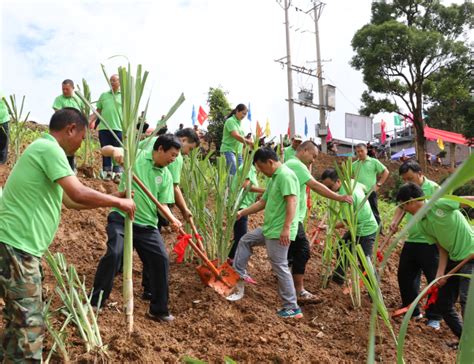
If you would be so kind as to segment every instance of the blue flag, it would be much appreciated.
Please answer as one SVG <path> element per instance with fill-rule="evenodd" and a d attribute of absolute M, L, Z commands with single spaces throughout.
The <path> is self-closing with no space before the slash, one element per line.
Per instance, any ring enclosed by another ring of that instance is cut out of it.
<path fill-rule="evenodd" d="M 247 117 L 249 121 L 252 121 L 251 108 L 251 106 L 249 102 L 248 109 Z"/>
<path fill-rule="evenodd" d="M 304 132 L 306 138 L 308 134 L 308 128 L 307 119 L 305 116 L 305 125 Z"/>
<path fill-rule="evenodd" d="M 192 121 L 192 125 L 194 126 L 196 122 L 196 117 L 195 106 L 193 105 L 192 109 L 192 113 L 191 117 Z"/>

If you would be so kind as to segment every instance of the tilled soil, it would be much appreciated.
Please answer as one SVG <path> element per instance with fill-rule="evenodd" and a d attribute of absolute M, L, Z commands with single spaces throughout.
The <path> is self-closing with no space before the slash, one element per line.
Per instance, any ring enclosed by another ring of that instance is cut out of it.
<path fill-rule="evenodd" d="M 275 313 L 279 306 L 276 281 L 272 273 L 263 248 L 256 248 L 248 270 L 257 281 L 257 285 L 247 286 L 245 297 L 239 302 L 228 302 L 211 289 L 203 286 L 195 270 L 196 263 L 176 264 L 171 252 L 170 285 L 170 309 L 177 319 L 168 324 L 154 322 L 144 316 L 149 304 L 141 299 L 141 264 L 136 254 L 134 262 L 135 312 L 135 333 L 127 335 L 122 307 L 121 290 L 122 286 L 121 275 L 117 277 L 109 302 L 118 302 L 114 307 L 105 309 L 100 313 L 99 322 L 104 342 L 108 345 L 109 362 L 180 362 L 185 354 L 214 363 L 222 362 L 225 355 L 239 362 L 258 363 L 263 362 L 286 363 L 354 363 L 365 362 L 367 354 L 370 307 L 370 301 L 367 294 L 363 292 L 363 308 L 354 309 L 349 295 L 345 295 L 340 287 L 333 284 L 326 289 L 321 289 L 320 263 L 321 259 L 321 248 L 315 244 L 306 274 L 306 288 L 317 295 L 320 302 L 303 304 L 304 319 L 297 320 L 283 320 L 278 318 Z M 107 209 L 80 211 L 63 209 L 61 223 L 50 251 L 64 253 L 69 263 L 74 264 L 80 275 L 85 277 L 88 287 L 91 287 L 97 265 L 106 248 L 106 225 Z M 456 340 L 444 323 L 439 333 L 429 330 L 424 323 L 412 322 L 405 346 L 405 358 L 408 363 L 454 363 L 455 352 L 446 345 Z M 399 296 L 396 278 L 397 253 L 392 256 L 382 283 L 386 304 L 391 310 L 399 307 Z M 396 360 L 394 341 L 381 320 L 377 338 L 376 361 L 393 364 Z M 70 330 L 68 340 L 68 348 L 73 362 L 93 362 L 95 357 L 84 354 L 84 350 L 75 333 Z M 112 192 L 117 188 L 113 183 L 94 180 L 82 180 L 89 186 L 103 192 Z M 49 268 L 44 263 L 45 273 L 44 287 L 49 296 L 56 284 Z M 163 235 L 170 252 L 175 241 L 175 234 L 164 231 Z M 262 216 L 258 215 L 249 219 L 252 228 L 261 224 Z M 48 335 L 45 345 L 45 353 L 50 349 L 52 342 Z M 0 185 L 4 184 L 7 175 L 1 174 Z M 393 321 L 397 334 L 400 321 Z"/>

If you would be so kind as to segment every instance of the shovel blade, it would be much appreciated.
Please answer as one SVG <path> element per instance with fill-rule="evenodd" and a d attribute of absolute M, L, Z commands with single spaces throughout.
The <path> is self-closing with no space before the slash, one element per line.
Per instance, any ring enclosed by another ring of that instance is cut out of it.
<path fill-rule="evenodd" d="M 239 274 L 226 262 L 217 268 L 219 274 L 218 278 L 206 265 L 201 265 L 196 268 L 201 279 L 204 284 L 212 288 L 222 296 L 226 297 L 233 293 L 235 289 L 236 285 L 240 278 Z M 217 260 L 211 261 L 216 267 Z"/>

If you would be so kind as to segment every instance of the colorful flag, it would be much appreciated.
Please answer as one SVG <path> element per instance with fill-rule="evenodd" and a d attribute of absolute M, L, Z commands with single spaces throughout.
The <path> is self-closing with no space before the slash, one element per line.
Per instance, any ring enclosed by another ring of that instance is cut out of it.
<path fill-rule="evenodd" d="M 438 147 L 441 149 L 439 150 L 443 150 L 445 149 L 443 140 L 440 138 L 438 138 L 437 141 Z"/>
<path fill-rule="evenodd" d="M 192 125 L 194 126 L 196 122 L 196 116 L 195 107 L 193 104 L 192 109 L 192 113 L 191 117 L 192 121 Z"/>
<path fill-rule="evenodd" d="M 328 142 L 332 141 L 333 137 L 332 138 L 332 134 L 330 130 L 329 123 L 328 126 L 328 132 L 326 138 L 326 142 Z"/>
<path fill-rule="evenodd" d="M 203 123 L 207 120 L 208 116 L 208 115 L 201 106 L 199 108 L 198 115 L 197 119 L 201 126 L 203 125 Z"/>
<path fill-rule="evenodd" d="M 269 119 L 267 117 L 265 131 L 265 135 L 266 137 L 270 137 L 271 134 L 270 127 Z"/>
<path fill-rule="evenodd" d="M 252 121 L 251 106 L 251 105 L 249 102 L 248 109 L 247 117 L 249 121 Z"/>
<path fill-rule="evenodd" d="M 401 119 L 400 115 L 396 114 L 394 116 L 394 125 L 397 126 L 401 126 Z"/>
<path fill-rule="evenodd" d="M 290 132 L 291 134 L 290 128 L 290 124 L 288 124 L 287 134 L 289 138 L 290 136 Z"/>
<path fill-rule="evenodd" d="M 386 123 L 383 119 L 381 122 L 381 139 L 380 139 L 382 144 L 386 142 Z"/>
<path fill-rule="evenodd" d="M 305 125 L 304 132 L 306 138 L 308 134 L 308 128 L 307 119 L 305 116 Z"/>
<path fill-rule="evenodd" d="M 257 138 L 261 138 L 263 135 L 263 131 L 261 125 L 260 125 L 258 120 L 257 119 L 256 126 L 256 132 Z"/>

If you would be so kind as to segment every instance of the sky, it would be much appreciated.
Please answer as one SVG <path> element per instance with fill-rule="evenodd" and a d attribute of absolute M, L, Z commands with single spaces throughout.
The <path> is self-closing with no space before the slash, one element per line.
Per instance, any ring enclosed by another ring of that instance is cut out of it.
<path fill-rule="evenodd" d="M 187 99 L 168 123 L 171 131 L 177 129 L 179 122 L 191 127 L 192 107 L 208 109 L 206 102 L 209 87 L 220 87 L 228 92 L 227 97 L 232 106 L 242 103 L 251 105 L 252 122 L 246 119 L 242 123 L 246 131 L 255 131 L 257 119 L 264 128 L 268 119 L 272 135 L 286 134 L 288 126 L 287 71 L 275 60 L 286 56 L 284 11 L 276 0 L 190 0 L 160 1 L 88 0 L 50 1 L 1 0 L 0 5 L 0 91 L 4 94 L 26 95 L 25 108 L 31 112 L 31 120 L 47 124 L 51 116 L 54 98 L 61 94 L 61 82 L 68 78 L 80 84 L 85 77 L 90 86 L 93 99 L 97 100 L 101 93 L 109 89 L 100 65 L 104 64 L 109 75 L 116 73 L 117 67 L 128 62 L 122 57 L 109 58 L 115 55 L 125 55 L 134 67 L 140 63 L 150 74 L 145 93 L 151 99 L 147 119 L 153 125 L 173 104 L 182 92 Z M 336 86 L 336 110 L 327 116 L 333 137 L 344 139 L 344 113 L 357 114 L 360 107 L 360 96 L 365 89 L 360 72 L 353 69 L 349 63 L 353 55 L 350 43 L 355 32 L 370 20 L 371 0 L 328 0 L 322 13 L 319 24 L 324 82 Z M 293 0 L 290 10 L 290 39 L 293 65 L 315 68 L 316 51 L 315 47 L 314 22 L 310 16 L 295 8 L 307 10 L 312 8 L 311 0 Z M 308 138 L 314 136 L 319 117 L 319 111 L 295 105 L 296 132 L 304 136 L 305 117 L 308 122 Z M 295 98 L 301 88 L 314 88 L 317 103 L 317 79 L 293 73 L 293 91 Z M 376 115 L 374 122 L 384 117 L 390 130 L 393 123 L 391 115 Z"/>

